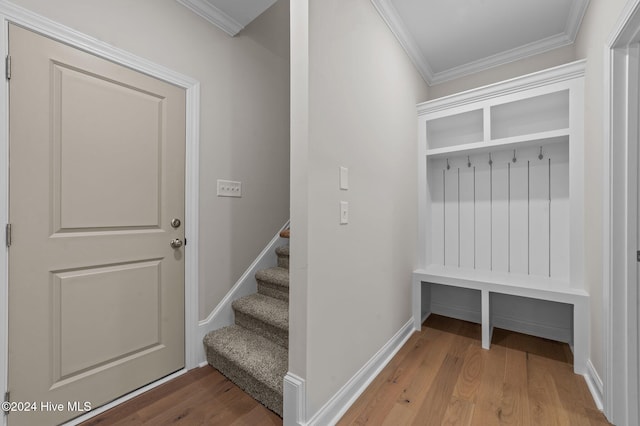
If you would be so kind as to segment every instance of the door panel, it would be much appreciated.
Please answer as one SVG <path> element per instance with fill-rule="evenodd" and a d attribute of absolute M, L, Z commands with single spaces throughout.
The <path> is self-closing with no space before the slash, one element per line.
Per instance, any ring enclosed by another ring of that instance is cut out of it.
<path fill-rule="evenodd" d="M 104 228 L 146 226 L 159 227 L 158 208 L 160 193 L 162 135 L 161 131 L 163 100 L 160 96 L 144 92 L 140 88 L 127 87 L 120 83 L 108 81 L 104 77 L 74 70 L 60 64 L 55 64 L 53 72 L 54 140 L 54 170 L 60 170 L 59 176 L 54 175 L 54 195 L 59 205 L 60 229 Z"/>
<path fill-rule="evenodd" d="M 184 367 L 184 249 L 169 247 L 171 239 L 184 239 L 184 227 L 171 228 L 171 218 L 184 219 L 185 92 L 177 87 L 12 25 L 9 31 L 12 76 L 10 86 L 10 219 L 13 229 L 13 243 L 9 251 L 9 387 L 12 401 L 47 401 L 64 404 L 64 410 L 9 414 L 9 425 L 55 424 L 84 413 L 68 407 L 67 402 L 88 401 L 94 408 Z"/>

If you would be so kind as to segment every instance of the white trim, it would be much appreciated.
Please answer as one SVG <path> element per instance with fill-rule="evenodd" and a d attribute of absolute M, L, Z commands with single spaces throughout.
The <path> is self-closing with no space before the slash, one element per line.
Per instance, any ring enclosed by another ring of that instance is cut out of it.
<path fill-rule="evenodd" d="M 313 426 L 323 426 L 336 424 L 349 408 L 366 389 L 412 335 L 414 331 L 414 320 L 410 319 L 352 378 L 339 390 L 333 396 L 326 404 L 315 413 L 311 419 L 307 421 L 306 425 Z"/>
<path fill-rule="evenodd" d="M 306 384 L 304 379 L 288 371 L 283 381 L 283 425 L 285 426 L 304 425 L 306 417 Z"/>
<path fill-rule="evenodd" d="M 413 36 L 407 31 L 404 23 L 390 0 L 370 0 L 380 15 L 397 39 L 422 77 L 428 85 L 431 85 L 434 78 L 434 74 L 426 58 L 423 54 Z"/>
<path fill-rule="evenodd" d="M 587 10 L 589 4 L 589 0 L 583 0 L 579 2 L 572 2 L 571 8 L 566 22 L 565 27 L 564 33 L 569 39 L 573 44 L 578 33 L 585 14 Z"/>
<path fill-rule="evenodd" d="M 200 119 L 199 82 L 189 77 L 86 35 L 4 0 L 0 0 L 0 19 L 3 23 L 0 38 L 3 58 L 8 54 L 8 26 L 11 22 L 84 51 L 178 86 L 186 90 L 186 118 L 185 223 L 185 234 L 188 240 L 185 252 L 185 371 L 197 366 L 196 346 L 201 343 L 195 339 L 198 334 L 197 324 L 198 310 L 198 242 L 199 224 L 198 220 L 199 174 L 198 160 Z M 0 135 L 0 224 L 7 223 L 8 213 L 8 83 L 0 84 L 0 127 L 5 130 Z M 7 386 L 8 320 L 7 290 L 8 286 L 8 250 L 4 249 L 0 260 L 0 318 L 0 393 L 5 393 Z M 7 421 L 3 417 L 2 424 Z"/>
<path fill-rule="evenodd" d="M 603 390 L 604 388 L 603 383 L 597 372 L 590 359 L 587 362 L 587 370 L 584 375 L 583 375 L 587 384 L 589 390 L 598 409 L 602 411 L 603 409 Z"/>
<path fill-rule="evenodd" d="M 233 37 L 245 27 L 230 16 L 208 2 L 203 0 L 175 0 L 179 3 L 193 12 L 219 28 L 229 35 Z"/>
<path fill-rule="evenodd" d="M 257 286 L 255 275 L 258 270 L 274 266 L 277 260 L 277 256 L 275 252 L 275 248 L 281 245 L 287 244 L 288 240 L 280 237 L 279 233 L 290 225 L 288 221 L 278 232 L 247 269 L 241 276 L 230 290 L 209 315 L 207 318 L 198 323 L 198 330 L 197 341 L 200 343 L 208 332 L 230 325 L 234 323 L 234 313 L 232 307 L 232 302 L 242 297 L 257 292 Z M 200 349 L 197 354 L 199 365 L 206 365 L 204 345 L 199 345 Z"/>
<path fill-rule="evenodd" d="M 584 76 L 586 64 L 586 59 L 576 61 L 518 77 L 461 92 L 433 100 L 427 101 L 417 105 L 418 113 L 419 116 L 456 107 L 481 101 L 492 98 L 506 95 L 556 83 Z"/>
<path fill-rule="evenodd" d="M 603 164 L 603 274 L 604 366 L 603 406 L 605 414 L 610 422 L 621 425 L 639 424 L 638 400 L 638 338 L 637 285 L 635 252 L 638 244 L 630 227 L 635 228 L 635 206 L 631 205 L 637 194 L 637 182 L 631 182 L 637 171 L 637 140 L 638 120 L 634 110 L 638 107 L 629 105 L 633 98 L 637 104 L 639 92 L 638 48 L 631 45 L 640 42 L 640 0 L 628 0 L 606 44 L 604 54 L 604 90 L 605 94 Z"/>
<path fill-rule="evenodd" d="M 438 72 L 434 72 L 424 54 L 400 17 L 391 0 L 371 0 L 374 6 L 406 52 L 427 84 L 431 86 L 489 69 L 497 66 L 523 59 L 571 44 L 575 41 L 579 28 L 590 0 L 577 0 L 573 1 L 563 32 L 558 34 L 477 60 Z"/>
<path fill-rule="evenodd" d="M 573 40 L 568 37 L 564 32 L 563 33 L 533 42 L 474 61 L 440 72 L 434 74 L 432 81 L 428 84 L 433 85 L 449 81 L 479 72 L 498 66 L 517 61 L 558 48 L 572 44 Z"/>
<path fill-rule="evenodd" d="M 108 410 L 126 402 L 134 398 L 159 386 L 177 378 L 186 373 L 187 369 L 182 369 L 150 384 L 127 394 L 107 404 L 103 405 L 69 421 L 62 424 L 64 426 L 74 426 L 86 421 Z"/>

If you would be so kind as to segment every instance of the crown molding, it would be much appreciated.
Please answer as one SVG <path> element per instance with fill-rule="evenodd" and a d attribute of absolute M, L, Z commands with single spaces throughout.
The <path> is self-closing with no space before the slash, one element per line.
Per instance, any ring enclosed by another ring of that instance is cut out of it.
<path fill-rule="evenodd" d="M 419 116 L 471 103 L 482 101 L 489 98 L 506 95 L 523 90 L 527 90 L 584 76 L 586 67 L 586 59 L 573 62 L 503 81 L 472 89 L 433 100 L 427 101 L 417 105 L 417 112 Z"/>
<path fill-rule="evenodd" d="M 419 48 L 417 43 L 406 27 L 402 19 L 399 15 L 391 0 L 370 0 L 384 21 L 398 40 L 426 82 L 430 86 L 459 78 L 505 64 L 523 59 L 558 48 L 572 44 L 575 40 L 581 23 L 590 0 L 574 0 L 563 32 L 559 34 L 484 58 L 461 65 L 444 71 L 434 73 L 427 59 Z"/>
<path fill-rule="evenodd" d="M 588 6 L 590 0 L 574 0 L 572 4 L 566 24 L 564 33 L 566 34 L 572 44 L 577 36 L 580 27 Z"/>
<path fill-rule="evenodd" d="M 524 59 L 539 54 L 571 44 L 574 40 L 570 40 L 566 34 L 562 33 L 509 50 L 474 61 L 434 74 L 432 79 L 429 85 L 434 85 L 476 73 L 498 66 Z"/>
<path fill-rule="evenodd" d="M 244 28 L 244 26 L 222 11 L 205 0 L 175 0 L 184 6 L 233 37 Z"/>
<path fill-rule="evenodd" d="M 408 31 L 403 21 L 400 17 L 396 9 L 393 5 L 390 0 L 370 0 L 384 21 L 394 34 L 425 81 L 430 85 L 434 77 L 434 74 L 426 58 L 422 53 L 417 43 L 413 37 Z"/>

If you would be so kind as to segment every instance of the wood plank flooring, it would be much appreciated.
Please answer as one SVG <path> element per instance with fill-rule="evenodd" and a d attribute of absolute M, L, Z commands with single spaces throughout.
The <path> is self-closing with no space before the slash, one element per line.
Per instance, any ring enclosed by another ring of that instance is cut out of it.
<path fill-rule="evenodd" d="M 571 349 L 565 344 L 498 329 L 494 330 L 491 350 L 481 349 L 481 330 L 479 325 L 453 319 L 432 315 L 423 325 L 421 332 L 415 333 L 343 417 L 337 425 L 482 425 L 609 425 L 602 413 L 596 408 L 583 377 L 573 374 Z"/>
<path fill-rule="evenodd" d="M 110 425 L 208 425 L 263 426 L 282 425 L 282 419 L 256 401 L 210 366 L 204 366 L 190 371 L 179 377 L 97 416 L 83 423 L 82 426 Z"/>
<path fill-rule="evenodd" d="M 415 333 L 337 424 L 341 426 L 354 425 L 476 425 L 480 426 L 503 425 L 609 425 L 595 406 L 583 378 L 572 373 L 572 353 L 566 344 L 495 329 L 490 351 L 481 349 L 480 325 L 433 315 L 425 322 L 420 333 Z M 93 418 L 82 425 L 282 425 L 282 419 L 255 401 L 214 369 L 208 366 L 192 371 Z"/>

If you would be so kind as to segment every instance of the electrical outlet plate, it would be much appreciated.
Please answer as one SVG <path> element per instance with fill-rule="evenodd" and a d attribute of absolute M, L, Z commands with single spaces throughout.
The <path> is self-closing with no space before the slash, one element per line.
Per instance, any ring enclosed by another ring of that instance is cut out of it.
<path fill-rule="evenodd" d="M 238 198 L 242 196 L 242 183 L 237 181 L 221 180 L 217 180 L 217 197 L 236 197 Z"/>

